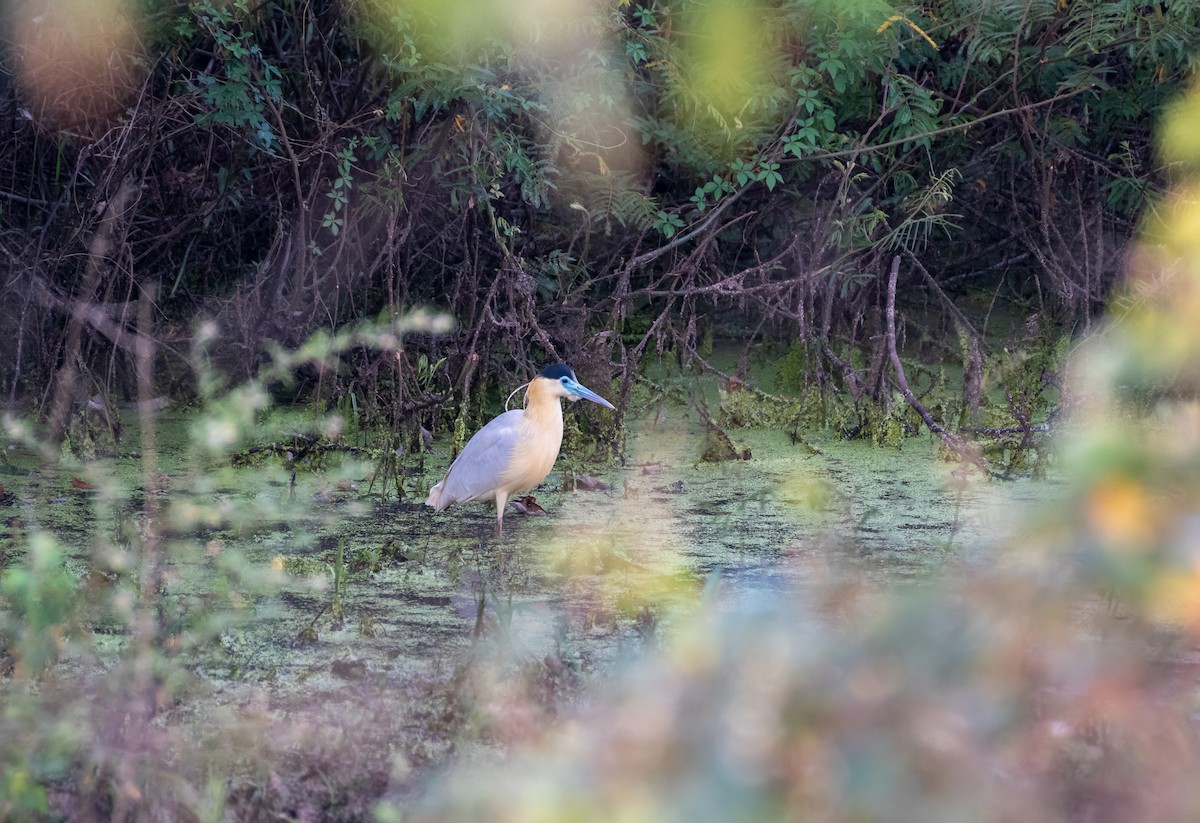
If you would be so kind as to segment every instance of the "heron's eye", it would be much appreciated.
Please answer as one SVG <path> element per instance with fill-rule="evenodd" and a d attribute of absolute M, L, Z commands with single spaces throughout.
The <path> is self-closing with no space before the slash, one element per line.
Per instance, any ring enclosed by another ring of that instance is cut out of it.
<path fill-rule="evenodd" d="M 567 385 L 569 377 L 564 376 L 560 378 L 560 382 L 564 385 Z"/>

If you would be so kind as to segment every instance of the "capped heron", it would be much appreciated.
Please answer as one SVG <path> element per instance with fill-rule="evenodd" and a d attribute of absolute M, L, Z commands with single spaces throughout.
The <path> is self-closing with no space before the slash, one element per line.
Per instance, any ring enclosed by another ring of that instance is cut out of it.
<path fill-rule="evenodd" d="M 445 478 L 433 486 L 425 503 L 439 512 L 455 502 L 495 499 L 497 511 L 496 535 L 501 533 L 505 506 L 510 496 L 517 492 L 533 488 L 542 482 L 551 470 L 560 450 L 563 434 L 562 397 L 573 402 L 586 399 L 612 409 L 612 404 L 578 382 L 572 369 L 563 363 L 546 366 L 528 385 L 524 409 L 506 411 L 489 422 L 472 437 L 450 467 Z"/>

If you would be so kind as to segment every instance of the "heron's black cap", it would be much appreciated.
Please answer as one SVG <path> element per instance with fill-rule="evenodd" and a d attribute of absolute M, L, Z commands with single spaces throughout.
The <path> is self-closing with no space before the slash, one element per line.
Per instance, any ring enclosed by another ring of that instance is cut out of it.
<path fill-rule="evenodd" d="M 574 371 L 566 365 L 561 363 L 549 364 L 541 371 L 539 376 L 554 380 L 558 380 L 565 376 L 574 381 L 576 378 Z"/>

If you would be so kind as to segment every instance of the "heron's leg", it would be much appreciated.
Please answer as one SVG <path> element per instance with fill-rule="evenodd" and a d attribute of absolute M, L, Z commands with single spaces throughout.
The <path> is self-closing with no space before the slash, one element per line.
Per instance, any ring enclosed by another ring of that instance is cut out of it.
<path fill-rule="evenodd" d="M 504 490 L 500 489 L 496 491 L 495 498 L 497 510 L 497 520 L 495 532 L 495 536 L 500 536 L 502 532 L 503 517 L 508 498 L 508 492 Z"/>

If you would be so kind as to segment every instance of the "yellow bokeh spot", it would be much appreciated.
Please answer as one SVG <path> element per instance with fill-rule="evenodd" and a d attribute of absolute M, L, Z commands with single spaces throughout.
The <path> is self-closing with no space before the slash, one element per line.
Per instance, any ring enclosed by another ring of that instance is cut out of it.
<path fill-rule="evenodd" d="M 687 91 L 700 107 L 724 129 L 734 129 L 750 125 L 753 120 L 767 116 L 769 110 L 757 99 L 769 82 L 779 54 L 779 45 L 771 26 L 772 15 L 766 7 L 732 0 L 716 0 L 697 7 L 685 20 L 676 36 L 682 47 L 681 66 Z"/>
<path fill-rule="evenodd" d="M 1177 188 L 1169 197 L 1156 215 L 1164 222 L 1158 223 L 1151 221 L 1148 227 L 1152 238 L 1164 243 L 1184 261 L 1192 263 L 1191 254 L 1200 247 L 1200 183 L 1193 183 Z M 1200 163 L 1200 146 L 1196 151 Z M 1200 130 L 1200 121 L 1196 126 Z"/>
<path fill-rule="evenodd" d="M 1124 547 L 1135 547 L 1145 544 L 1153 537 L 1152 508 L 1148 495 L 1142 486 L 1129 478 L 1116 476 L 1104 479 L 1092 489 L 1087 502 L 1087 519 L 1092 531 L 1106 541 Z"/>
<path fill-rule="evenodd" d="M 1148 609 L 1152 618 L 1157 621 L 1195 628 L 1200 628 L 1200 568 L 1190 572 L 1180 573 L 1165 573 L 1158 576 L 1149 593 Z"/>
<path fill-rule="evenodd" d="M 1185 95 L 1171 105 L 1161 128 L 1160 150 L 1164 160 L 1169 163 L 1180 163 L 1193 167 L 1200 166 L 1200 83 L 1193 85 Z"/>

